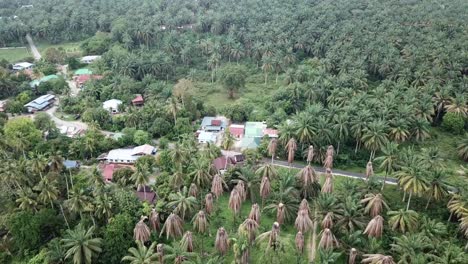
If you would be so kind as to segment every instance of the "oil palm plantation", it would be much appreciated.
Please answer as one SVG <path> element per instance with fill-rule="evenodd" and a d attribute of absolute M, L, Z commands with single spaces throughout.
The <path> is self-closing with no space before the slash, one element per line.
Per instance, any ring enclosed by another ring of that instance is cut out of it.
<path fill-rule="evenodd" d="M 62 242 L 64 246 L 67 250 L 66 255 L 66 259 L 72 258 L 73 264 L 91 264 L 93 257 L 97 256 L 102 250 L 101 247 L 102 240 L 99 238 L 94 238 L 94 227 L 92 227 L 87 230 L 80 224 L 73 230 L 67 230 Z"/>
<path fill-rule="evenodd" d="M 448 196 L 451 186 L 448 180 L 449 175 L 448 172 L 440 169 L 436 169 L 432 171 L 431 172 L 430 177 L 428 181 L 428 194 L 427 194 L 429 197 L 426 206 L 427 210 L 432 200 L 439 201 L 447 196 Z"/>
<path fill-rule="evenodd" d="M 174 238 L 182 236 L 183 230 L 183 222 L 182 220 L 177 214 L 171 213 L 167 218 L 162 228 L 160 236 L 164 233 L 166 233 L 166 240 L 170 237 Z"/>
<path fill-rule="evenodd" d="M 156 244 L 152 243 L 149 248 L 144 245 L 141 241 L 136 241 L 137 245 L 137 247 L 132 247 L 128 249 L 129 255 L 125 256 L 122 258 L 122 262 L 128 262 L 131 264 L 149 264 L 154 263 L 158 260 L 158 256 L 155 252 L 155 248 Z"/>
<path fill-rule="evenodd" d="M 255 201 L 256 194 L 258 193 L 260 180 L 259 179 L 252 170 L 252 168 L 246 167 L 242 167 L 240 170 L 236 171 L 234 177 L 237 177 L 237 179 L 233 179 L 231 183 L 237 184 L 238 181 L 243 181 L 246 188 L 247 194 L 250 198 L 251 202 L 254 203 Z"/>
<path fill-rule="evenodd" d="M 464 139 L 463 139 L 458 143 L 457 148 L 457 152 L 460 158 L 466 161 L 468 161 L 468 134 L 466 135 L 465 135 Z"/>
<path fill-rule="evenodd" d="M 371 152 L 369 160 L 373 160 L 376 152 L 385 146 L 388 141 L 387 128 L 387 124 L 382 121 L 376 121 L 369 123 L 367 127 L 363 129 L 363 133 L 361 139 L 360 139 L 363 143 L 366 148 Z"/>
<path fill-rule="evenodd" d="M 147 242 L 150 238 L 150 234 L 151 235 L 149 227 L 143 222 L 148 218 L 144 216 L 142 216 L 139 221 L 136 225 L 134 229 L 134 238 L 136 241 L 140 241 L 143 243 Z"/>
<path fill-rule="evenodd" d="M 381 214 L 384 208 L 389 209 L 389 208 L 383 197 L 383 195 L 379 193 L 378 194 L 370 193 L 365 195 L 365 198 L 361 200 L 361 204 L 365 204 L 364 212 L 372 217 L 374 217 Z"/>

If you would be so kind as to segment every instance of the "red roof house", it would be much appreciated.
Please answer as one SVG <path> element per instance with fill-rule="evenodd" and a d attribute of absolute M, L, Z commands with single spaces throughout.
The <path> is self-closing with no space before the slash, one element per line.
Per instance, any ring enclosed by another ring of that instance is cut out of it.
<path fill-rule="evenodd" d="M 106 164 L 104 167 L 103 172 L 103 176 L 106 181 L 111 182 L 113 177 L 113 175 L 115 168 L 115 164 Z"/>
<path fill-rule="evenodd" d="M 235 124 L 231 124 L 229 128 L 230 134 L 237 138 L 239 138 L 243 137 L 244 133 L 245 127 L 244 125 Z"/>
<path fill-rule="evenodd" d="M 135 193 L 139 200 L 143 202 L 147 202 L 150 204 L 154 204 L 156 200 L 156 193 L 151 190 L 150 187 L 146 186 L 142 187 L 144 188 L 139 188 Z"/>
<path fill-rule="evenodd" d="M 144 104 L 144 99 L 141 95 L 137 95 L 139 96 L 136 96 L 136 98 L 132 100 L 132 104 L 137 107 L 145 105 Z"/>
<path fill-rule="evenodd" d="M 221 120 L 215 119 L 211 121 L 211 125 L 214 126 L 221 126 L 222 122 Z"/>
<path fill-rule="evenodd" d="M 264 137 L 266 135 L 271 138 L 274 137 L 278 137 L 278 130 L 269 128 L 265 128 L 264 130 L 263 128 L 263 133 Z"/>
<path fill-rule="evenodd" d="M 93 80 L 98 80 L 103 78 L 103 76 L 99 75 L 95 75 L 83 74 L 85 75 L 80 75 L 76 76 L 75 80 L 78 87 L 82 87 L 85 83 L 92 79 Z"/>

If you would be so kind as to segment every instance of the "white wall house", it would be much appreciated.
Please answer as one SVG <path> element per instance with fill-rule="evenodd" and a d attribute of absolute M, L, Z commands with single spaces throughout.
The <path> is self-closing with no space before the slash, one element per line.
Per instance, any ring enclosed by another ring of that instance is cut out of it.
<path fill-rule="evenodd" d="M 84 56 L 80 61 L 83 63 L 89 64 L 92 63 L 97 60 L 101 58 L 101 56 L 95 55 L 92 55 L 88 56 Z"/>
<path fill-rule="evenodd" d="M 112 100 L 105 101 L 103 104 L 103 108 L 112 113 L 119 113 L 119 105 L 123 104 L 122 103 L 122 101 L 117 99 L 110 99 Z"/>
<path fill-rule="evenodd" d="M 13 70 L 17 71 L 21 71 L 23 70 L 32 69 L 34 65 L 34 64 L 27 62 L 19 62 L 21 63 L 17 63 L 13 65 Z"/>

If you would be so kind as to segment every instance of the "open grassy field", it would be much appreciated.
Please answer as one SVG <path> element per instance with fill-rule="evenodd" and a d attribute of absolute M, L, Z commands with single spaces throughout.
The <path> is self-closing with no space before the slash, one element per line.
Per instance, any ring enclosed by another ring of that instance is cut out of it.
<path fill-rule="evenodd" d="M 53 44 L 45 42 L 39 42 L 35 43 L 40 53 L 44 52 L 47 48 L 53 47 L 51 48 L 62 48 L 68 53 L 77 53 L 81 52 L 80 48 L 81 42 L 68 42 L 56 44 Z"/>
<path fill-rule="evenodd" d="M 0 49 L 0 60 L 3 59 L 5 59 L 11 63 L 19 61 L 24 58 L 32 56 L 31 55 L 27 48 L 13 48 L 11 49 Z"/>

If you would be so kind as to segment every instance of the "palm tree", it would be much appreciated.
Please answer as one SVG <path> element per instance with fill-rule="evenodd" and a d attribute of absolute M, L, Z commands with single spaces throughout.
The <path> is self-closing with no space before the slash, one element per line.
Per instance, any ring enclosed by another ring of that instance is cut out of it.
<path fill-rule="evenodd" d="M 233 188 L 237 189 L 238 192 L 242 199 L 242 201 L 245 201 L 247 196 L 246 189 L 245 191 L 245 186 L 243 181 L 238 181 L 235 187 Z"/>
<path fill-rule="evenodd" d="M 166 244 L 164 247 L 164 251 L 165 255 L 163 256 L 163 260 L 166 261 L 170 261 L 175 264 L 190 263 L 192 259 L 195 259 L 197 255 L 196 253 L 186 251 L 181 243 L 177 243 L 172 247 Z"/>
<path fill-rule="evenodd" d="M 37 206 L 38 204 L 36 200 L 37 199 L 37 195 L 29 188 L 25 188 L 23 189 L 18 191 L 18 195 L 19 197 L 14 201 L 18 204 L 18 208 L 22 210 L 29 211 L 35 211 L 37 210 Z"/>
<path fill-rule="evenodd" d="M 468 161 L 468 134 L 466 135 L 465 135 L 464 139 L 461 140 L 461 142 L 459 142 L 457 146 L 457 150 L 458 154 L 463 160 Z"/>
<path fill-rule="evenodd" d="M 243 181 L 246 187 L 248 195 L 250 196 L 251 203 L 255 203 L 255 196 L 258 191 L 259 185 L 258 187 L 259 182 L 260 182 L 258 177 L 253 173 L 251 168 L 246 167 L 242 167 L 240 170 L 235 172 L 235 176 L 239 178 L 231 181 L 234 183 L 237 183 L 237 181 Z"/>
<path fill-rule="evenodd" d="M 183 185 L 184 181 L 184 176 L 185 176 L 180 166 L 176 166 L 175 169 L 175 170 L 170 179 L 170 183 L 174 189 L 175 190 L 180 190 L 180 187 Z"/>
<path fill-rule="evenodd" d="M 327 169 L 329 169 L 333 168 L 333 156 L 331 155 L 327 155 L 323 163 L 323 167 Z"/>
<path fill-rule="evenodd" d="M 183 220 L 184 219 L 185 219 L 186 214 L 189 213 L 193 212 L 198 203 L 197 199 L 194 197 L 188 194 L 188 191 L 186 186 L 185 185 L 181 192 L 180 191 L 176 193 L 172 193 L 168 196 L 170 201 L 166 206 L 171 209 L 174 209 L 174 213 L 181 214 Z"/>
<path fill-rule="evenodd" d="M 363 255 L 364 259 L 363 258 L 362 263 L 375 264 L 396 264 L 396 263 L 391 256 L 381 255 L 383 254 L 365 254 Z"/>
<path fill-rule="evenodd" d="M 109 222 L 114 211 L 112 211 L 113 203 L 112 201 L 107 194 L 106 192 L 95 197 L 95 201 L 94 205 L 95 211 L 95 215 L 100 219 L 105 219 Z"/>
<path fill-rule="evenodd" d="M 448 195 L 449 191 L 451 187 L 448 181 L 448 173 L 445 171 L 440 169 L 436 169 L 432 171 L 431 172 L 431 173 L 429 181 L 428 194 L 429 198 L 426 205 L 426 210 L 427 210 L 432 199 L 439 201 Z"/>
<path fill-rule="evenodd" d="M 429 258 L 429 254 L 425 253 L 434 249 L 430 239 L 419 233 L 415 234 L 403 235 L 398 237 L 394 237 L 394 241 L 391 245 L 391 250 L 396 253 L 399 257 L 401 263 L 428 263 Z"/>
<path fill-rule="evenodd" d="M 397 169 L 398 169 L 398 144 L 397 144 L 393 142 L 388 142 L 380 151 L 384 154 L 381 156 L 376 158 L 375 160 L 376 162 L 380 162 L 380 164 L 379 168 L 384 169 L 385 171 L 385 177 L 382 186 L 382 191 L 384 187 L 386 182 L 387 176 L 391 174 Z"/>
<path fill-rule="evenodd" d="M 225 255 L 227 252 L 229 248 L 229 244 L 228 235 L 227 231 L 222 227 L 218 229 L 216 236 L 215 243 L 215 247 L 217 250 L 221 255 Z"/>
<path fill-rule="evenodd" d="M 369 161 L 366 166 L 366 180 L 370 179 L 368 178 L 374 175 L 373 165 L 371 161 Z"/>
<path fill-rule="evenodd" d="M 250 243 L 255 240 L 256 233 L 259 227 L 259 224 L 253 219 L 247 218 L 239 227 L 239 234 L 245 235 L 248 239 Z"/>
<path fill-rule="evenodd" d="M 277 173 L 277 172 L 273 165 L 265 163 L 257 169 L 255 173 L 261 177 L 266 177 L 270 179 L 274 179 L 276 177 Z"/>
<path fill-rule="evenodd" d="M 259 242 L 262 242 L 268 239 L 268 248 L 270 248 L 274 250 L 275 251 L 279 249 L 280 247 L 280 236 L 279 238 L 280 231 L 280 227 L 279 223 L 275 222 L 274 222 L 270 231 L 260 234 L 256 240 Z"/>
<path fill-rule="evenodd" d="M 304 197 L 308 196 L 307 195 L 307 190 L 310 185 L 318 182 L 318 176 L 312 166 L 308 165 L 307 164 L 297 175 L 297 176 L 300 180 L 302 184 L 303 194 Z"/>
<path fill-rule="evenodd" d="M 361 140 L 366 148 L 371 151 L 369 160 L 373 159 L 376 151 L 380 150 L 388 141 L 386 130 L 387 130 L 387 125 L 382 121 L 375 121 L 370 123 L 367 127 L 362 130 L 363 134 Z"/>
<path fill-rule="evenodd" d="M 300 231 L 296 234 L 295 239 L 295 244 L 296 248 L 298 251 L 300 255 L 302 255 L 304 251 L 304 236 L 302 232 Z"/>
<path fill-rule="evenodd" d="M 39 191 L 38 200 L 43 203 L 45 204 L 50 203 L 51 207 L 51 208 L 55 208 L 53 202 L 57 200 L 59 193 L 56 180 L 50 180 L 49 177 L 42 177 L 38 185 L 34 187 L 34 190 Z"/>
<path fill-rule="evenodd" d="M 355 264 L 356 262 L 356 258 L 358 254 L 358 252 L 355 248 L 351 248 L 350 251 L 348 260 L 348 264 Z"/>
<path fill-rule="evenodd" d="M 339 246 L 338 242 L 333 234 L 330 229 L 327 228 L 322 231 L 322 236 L 319 243 L 319 247 L 323 249 L 332 249 Z"/>
<path fill-rule="evenodd" d="M 164 244 L 157 244 L 156 249 L 157 254 L 158 258 L 158 263 L 160 264 L 164 264 Z"/>
<path fill-rule="evenodd" d="M 253 220 L 260 224 L 260 210 L 258 204 L 257 205 L 256 203 L 252 205 L 251 210 L 249 214 L 248 218 Z"/>
<path fill-rule="evenodd" d="M 143 222 L 148 218 L 145 216 L 141 216 L 140 220 L 139 221 L 136 225 L 134 229 L 134 239 L 143 243 L 149 241 L 151 233 L 149 227 Z"/>
<path fill-rule="evenodd" d="M 209 229 L 209 226 L 208 221 L 206 215 L 204 211 L 199 211 L 194 217 L 192 220 L 193 224 L 193 228 L 200 234 L 201 234 L 201 246 L 200 251 L 201 249 L 201 253 L 203 256 L 203 239 L 206 233 Z"/>
<path fill-rule="evenodd" d="M 275 138 L 272 138 L 269 142 L 267 150 L 268 150 L 268 154 L 272 157 L 271 162 L 273 165 L 275 155 L 276 153 L 278 142 L 279 141 Z"/>
<path fill-rule="evenodd" d="M 223 191 L 223 187 L 227 185 L 226 184 L 223 179 L 219 174 L 216 174 L 213 178 L 211 188 L 211 192 L 218 198 L 222 195 Z"/>
<path fill-rule="evenodd" d="M 313 223 L 309 216 L 309 211 L 306 209 L 301 209 L 303 210 L 299 210 L 298 213 L 297 217 L 295 221 L 295 226 L 297 230 L 303 233 L 305 233 L 309 231 L 312 227 Z"/>
<path fill-rule="evenodd" d="M 132 175 L 130 179 L 133 181 L 138 190 L 143 190 L 145 199 L 146 199 L 146 187 L 149 182 L 149 175 L 148 168 L 137 168 L 135 172 Z"/>
<path fill-rule="evenodd" d="M 357 229 L 363 228 L 365 226 L 364 219 L 362 212 L 362 208 L 358 200 L 351 196 L 347 196 L 344 201 L 340 215 L 337 215 L 337 220 L 336 225 L 341 227 L 345 230 L 351 232 Z"/>
<path fill-rule="evenodd" d="M 260 186 L 260 195 L 262 198 L 262 207 L 264 207 L 264 201 L 269 194 L 270 194 L 271 190 L 271 186 L 270 181 L 268 177 L 264 176 L 262 179 Z"/>
<path fill-rule="evenodd" d="M 92 207 L 91 198 L 84 193 L 86 192 L 82 189 L 76 190 L 78 189 L 75 189 L 70 192 L 70 199 L 66 200 L 64 204 L 71 212 L 80 214 L 80 217 L 83 218 L 82 215 L 83 212 L 90 211 L 92 210 Z"/>
<path fill-rule="evenodd" d="M 190 186 L 189 190 L 188 191 L 188 195 L 196 198 L 198 195 L 198 188 L 196 184 L 195 183 L 191 183 Z"/>
<path fill-rule="evenodd" d="M 63 239 L 61 240 L 67 250 L 65 258 L 67 259 L 73 256 L 73 264 L 81 264 L 83 263 L 88 264 L 92 264 L 92 258 L 96 255 L 102 251 L 100 246 L 102 241 L 100 238 L 93 238 L 94 227 L 90 227 L 87 231 L 80 223 L 74 230 L 67 230 L 65 235 Z"/>
<path fill-rule="evenodd" d="M 330 169 L 327 169 L 325 182 L 324 183 L 322 187 L 322 193 L 332 193 L 333 191 L 333 177 L 332 173 Z"/>
<path fill-rule="evenodd" d="M 137 248 L 133 247 L 132 247 L 127 251 L 131 254 L 126 256 L 122 257 L 122 262 L 127 261 L 131 263 L 129 264 L 147 264 L 156 263 L 156 262 L 158 258 L 157 253 L 154 253 L 154 249 L 156 245 L 155 243 L 152 243 L 148 249 L 141 241 L 136 241 L 137 245 Z"/>
<path fill-rule="evenodd" d="M 188 175 L 192 177 L 192 181 L 198 186 L 202 188 L 207 186 L 210 182 L 212 177 L 210 173 L 210 169 L 211 165 L 210 161 L 205 159 L 201 159 L 195 160 L 196 159 L 192 160 L 192 165 L 190 168 L 191 173 Z"/>
<path fill-rule="evenodd" d="M 409 192 L 409 196 L 406 210 L 409 210 L 409 206 L 411 201 L 412 193 L 421 194 L 428 190 L 428 185 L 426 177 L 426 172 L 421 168 L 422 164 L 416 164 L 412 166 L 403 167 L 396 175 L 400 184 L 405 192 Z"/>
<path fill-rule="evenodd" d="M 183 230 L 183 222 L 182 220 L 177 214 L 171 213 L 164 223 L 160 236 L 161 236 L 164 231 L 166 234 L 166 238 L 167 240 L 170 236 L 174 239 L 177 237 L 182 236 Z"/>
<path fill-rule="evenodd" d="M 205 199 L 205 210 L 207 214 L 211 214 L 213 210 L 213 197 L 211 193 L 207 193 L 209 194 L 206 194 Z"/>
<path fill-rule="evenodd" d="M 228 205 L 229 207 L 233 212 L 233 221 L 235 222 L 236 215 L 240 212 L 240 210 L 242 202 L 242 198 L 239 193 L 237 189 L 234 188 L 231 192 Z"/>
<path fill-rule="evenodd" d="M 361 204 L 366 204 L 365 211 L 365 213 L 369 214 L 372 217 L 376 217 L 374 216 L 380 215 L 384 207 L 388 209 L 389 209 L 388 205 L 387 204 L 383 198 L 382 194 L 379 193 L 377 194 L 370 193 L 365 195 L 365 198 L 361 200 Z"/>
<path fill-rule="evenodd" d="M 377 215 L 369 222 L 363 233 L 368 235 L 370 237 L 376 237 L 378 238 L 382 236 L 383 230 L 383 222 L 384 220 L 382 216 L 378 215 Z"/>
<path fill-rule="evenodd" d="M 389 211 L 388 213 L 389 217 L 390 215 L 389 224 L 393 230 L 398 230 L 403 233 L 415 230 L 418 226 L 418 218 L 419 216 L 415 211 L 411 210 L 404 210 L 400 209 L 399 211 Z"/>
<path fill-rule="evenodd" d="M 180 242 L 181 247 L 186 251 L 189 252 L 193 252 L 194 247 L 193 246 L 193 237 L 192 232 L 188 231 L 186 231 L 186 232 L 183 236 Z"/>
<path fill-rule="evenodd" d="M 250 243 L 247 238 L 243 237 L 245 236 L 240 236 L 238 239 L 234 238 L 230 239 L 234 242 L 233 245 L 234 256 L 235 258 L 234 263 L 239 264 L 248 264 L 249 262 L 249 253 Z M 211 263 L 212 264 L 222 263 L 221 262 L 223 261 L 220 259 L 214 259 L 213 262 L 208 262 L 207 264 Z"/>
<path fill-rule="evenodd" d="M 149 217 L 149 221 L 150 227 L 153 231 L 159 231 L 160 229 L 160 220 L 159 213 L 153 208 Z"/>
<path fill-rule="evenodd" d="M 332 250 L 334 249 L 320 249 L 319 251 L 320 263 L 323 264 L 332 264 L 337 262 L 340 257 L 342 253 L 336 252 Z"/>
<path fill-rule="evenodd" d="M 294 160 L 295 151 L 297 150 L 297 144 L 295 139 L 293 138 L 291 138 L 286 145 L 286 149 L 288 153 L 288 162 L 290 166 L 291 166 Z"/>

